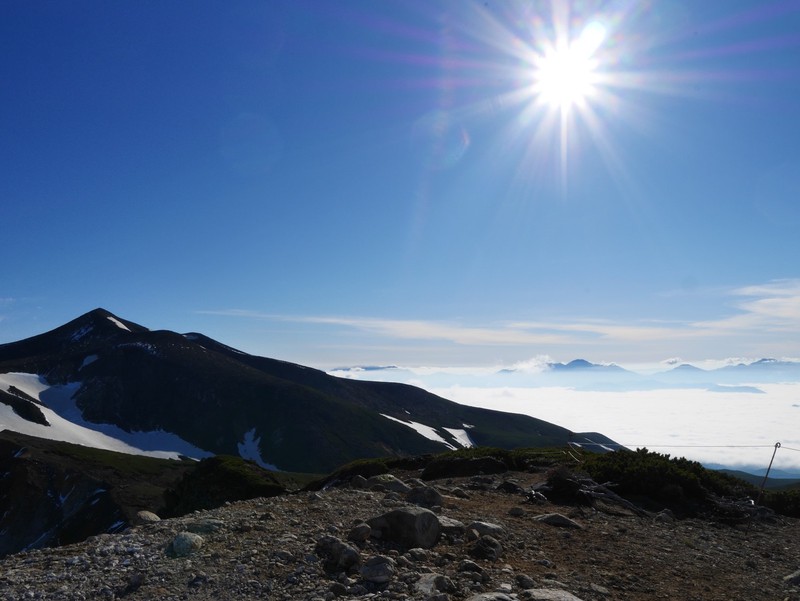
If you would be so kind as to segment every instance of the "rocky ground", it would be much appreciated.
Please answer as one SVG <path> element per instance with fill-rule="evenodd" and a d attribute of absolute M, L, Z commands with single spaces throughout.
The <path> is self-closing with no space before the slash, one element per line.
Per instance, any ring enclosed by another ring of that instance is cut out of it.
<path fill-rule="evenodd" d="M 588 509 L 529 501 L 524 494 L 545 477 L 541 474 L 515 473 L 420 482 L 415 472 L 403 472 L 401 482 L 382 476 L 367 482 L 359 476 L 349 484 L 320 491 L 243 502 L 170 520 L 141 515 L 143 523 L 121 534 L 96 536 L 80 544 L 13 555 L 0 561 L 0 599 L 189 599 L 193 600 L 236 599 L 313 600 L 351 599 L 452 601 L 565 600 L 800 600 L 800 520 L 785 518 L 731 526 L 692 519 L 676 521 L 668 513 L 641 515 L 615 504 L 600 501 Z"/>

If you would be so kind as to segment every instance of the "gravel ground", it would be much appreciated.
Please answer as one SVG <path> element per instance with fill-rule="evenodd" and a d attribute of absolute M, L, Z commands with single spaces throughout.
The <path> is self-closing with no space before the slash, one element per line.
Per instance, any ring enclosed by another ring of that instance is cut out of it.
<path fill-rule="evenodd" d="M 513 599 L 589 600 L 800 600 L 800 564 L 800 520 L 785 518 L 735 527 L 691 519 L 676 521 L 667 516 L 640 517 L 621 507 L 599 503 L 596 507 L 579 509 L 547 503 L 530 504 L 521 493 L 495 490 L 502 482 L 512 482 L 525 489 L 542 478 L 540 474 L 510 473 L 499 476 L 441 480 L 430 483 L 443 497 L 434 509 L 444 531 L 432 548 L 410 547 L 391 537 L 373 538 L 377 532 L 363 523 L 392 510 L 410 507 L 405 493 L 345 487 L 243 502 L 179 518 L 145 523 L 120 534 L 96 536 L 79 544 L 12 555 L 0 561 L 0 599 L 133 599 L 162 600 L 275 599 L 280 600 L 393 599 L 497 601 Z M 397 474 L 412 487 L 422 487 L 414 472 Z M 551 513 L 567 519 L 540 520 Z"/>

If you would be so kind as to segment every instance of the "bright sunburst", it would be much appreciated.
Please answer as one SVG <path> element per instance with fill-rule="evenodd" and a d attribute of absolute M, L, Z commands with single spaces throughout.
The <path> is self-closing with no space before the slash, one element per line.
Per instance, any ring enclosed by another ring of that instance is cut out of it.
<path fill-rule="evenodd" d="M 581 105 L 593 94 L 597 79 L 598 62 L 594 55 L 606 36 L 605 26 L 595 21 L 588 24 L 578 38 L 571 43 L 563 38 L 557 41 L 556 45 L 545 49 L 544 53 L 536 58 L 533 75 L 535 94 L 552 107 L 559 107 L 563 112 L 575 105 Z"/>

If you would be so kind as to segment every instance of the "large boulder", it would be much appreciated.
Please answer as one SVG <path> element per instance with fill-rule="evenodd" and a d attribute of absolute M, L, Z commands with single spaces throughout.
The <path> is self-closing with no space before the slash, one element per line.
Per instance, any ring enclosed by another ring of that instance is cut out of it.
<path fill-rule="evenodd" d="M 440 535 L 440 525 L 438 517 L 432 511 L 419 507 L 407 507 L 396 509 L 367 521 L 372 529 L 372 536 L 395 542 L 408 548 L 420 547 L 425 548 L 432 548 L 436 543 Z"/>

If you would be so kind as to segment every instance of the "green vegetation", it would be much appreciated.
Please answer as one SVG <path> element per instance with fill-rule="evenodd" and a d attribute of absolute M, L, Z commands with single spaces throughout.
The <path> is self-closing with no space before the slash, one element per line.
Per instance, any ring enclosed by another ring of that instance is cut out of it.
<path fill-rule="evenodd" d="M 474 459 L 488 457 L 496 459 L 504 464 L 508 470 L 523 471 L 548 468 L 566 462 L 571 462 L 570 448 L 566 447 L 520 448 L 509 450 L 490 447 L 474 447 L 449 452 L 438 455 L 437 459 L 452 459 L 459 458 Z"/>
<path fill-rule="evenodd" d="M 706 469 L 700 463 L 683 458 L 670 458 L 670 455 L 651 452 L 645 448 L 632 452 L 621 452 L 587 455 L 581 467 L 598 483 L 611 482 L 616 484 L 615 491 L 622 496 L 644 496 L 659 501 L 673 503 L 688 500 L 703 501 L 709 492 L 722 497 L 740 497 L 753 496 L 755 488 L 741 480 L 716 471 Z"/>
<path fill-rule="evenodd" d="M 218 507 L 226 502 L 281 495 L 306 485 L 314 477 L 309 475 L 264 470 L 253 462 L 231 456 L 219 455 L 201 461 L 178 482 L 175 486 L 164 493 L 165 504 L 162 512 L 169 517 L 183 515 L 192 511 Z"/>
<path fill-rule="evenodd" d="M 762 504 L 780 514 L 788 516 L 800 518 L 800 489 L 795 488 L 791 490 L 771 491 L 767 492 L 762 499 Z"/>
<path fill-rule="evenodd" d="M 707 510 L 711 497 L 731 499 L 757 498 L 759 488 L 741 479 L 719 471 L 706 469 L 700 463 L 683 458 L 672 458 L 668 455 L 651 452 L 645 448 L 632 452 L 621 452 L 585 455 L 580 467 L 598 483 L 612 482 L 615 486 L 613 490 L 621 496 L 647 504 L 668 507 L 679 512 L 692 515 Z M 766 491 L 762 497 L 760 504 L 782 515 L 800 517 L 800 490 Z"/>
<path fill-rule="evenodd" d="M 493 459 L 503 464 L 507 470 L 526 471 L 544 470 L 550 467 L 566 461 L 574 461 L 570 454 L 569 448 L 524 448 L 509 450 L 490 447 L 474 447 L 434 454 L 430 454 L 408 457 L 386 457 L 361 459 L 348 463 L 321 479 L 315 481 L 307 486 L 307 490 L 317 490 L 335 483 L 348 481 L 357 474 L 367 478 L 394 470 L 430 470 L 434 468 L 445 477 L 460 462 L 466 460 Z"/>

